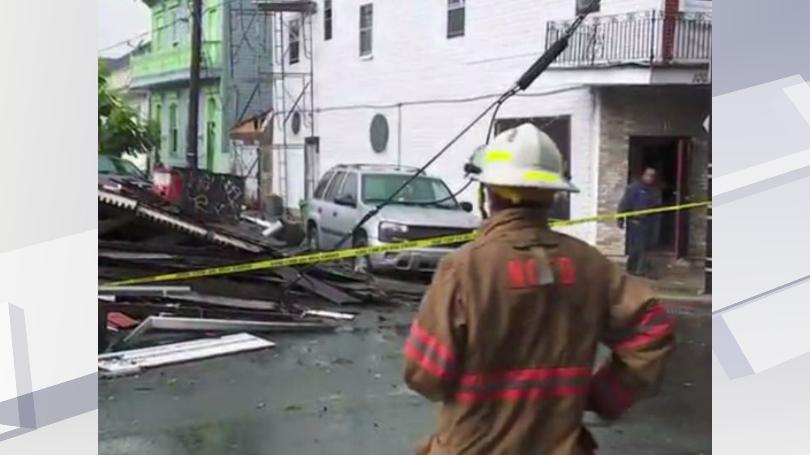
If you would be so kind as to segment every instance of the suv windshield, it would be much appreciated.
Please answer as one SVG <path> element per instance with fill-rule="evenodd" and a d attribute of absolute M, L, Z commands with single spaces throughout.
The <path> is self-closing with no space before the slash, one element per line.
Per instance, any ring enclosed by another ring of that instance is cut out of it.
<path fill-rule="evenodd" d="M 98 172 L 101 174 L 111 174 L 135 177 L 145 179 L 144 174 L 132 163 L 124 159 L 102 155 L 98 155 Z"/>
<path fill-rule="evenodd" d="M 422 205 L 429 204 L 440 207 L 451 209 L 459 208 L 457 201 L 452 196 L 446 185 L 440 179 L 427 177 L 418 177 L 400 192 L 392 202 L 403 204 Z M 410 175 L 394 174 L 367 174 L 362 177 L 362 198 L 364 203 L 378 203 L 384 201 L 409 179 Z"/>

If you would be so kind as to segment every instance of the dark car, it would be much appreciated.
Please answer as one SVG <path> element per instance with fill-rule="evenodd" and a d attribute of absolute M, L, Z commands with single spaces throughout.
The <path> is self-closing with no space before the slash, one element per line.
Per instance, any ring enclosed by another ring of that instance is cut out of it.
<path fill-rule="evenodd" d="M 98 155 L 98 184 L 113 190 L 120 189 L 121 185 L 132 186 L 146 190 L 151 188 L 152 184 L 144 173 L 129 161 L 118 157 L 106 155 Z"/>

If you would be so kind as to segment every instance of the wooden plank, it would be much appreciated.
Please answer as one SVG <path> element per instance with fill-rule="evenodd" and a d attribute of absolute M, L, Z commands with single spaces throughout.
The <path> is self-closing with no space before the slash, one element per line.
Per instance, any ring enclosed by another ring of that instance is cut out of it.
<path fill-rule="evenodd" d="M 297 287 L 303 288 L 336 304 L 354 304 L 361 303 L 361 300 L 354 297 L 344 292 L 333 286 L 327 284 L 320 280 L 306 274 L 299 278 L 300 274 L 297 270 L 293 268 L 284 267 L 282 268 L 272 269 L 272 272 L 284 278 L 287 283 L 291 283 L 295 282 Z"/>
<path fill-rule="evenodd" d="M 148 368 L 197 360 L 252 350 L 271 348 L 275 346 L 275 343 L 244 333 L 212 339 L 203 339 L 107 354 L 98 356 L 98 368 L 103 372 L 113 375 L 132 374 Z"/>

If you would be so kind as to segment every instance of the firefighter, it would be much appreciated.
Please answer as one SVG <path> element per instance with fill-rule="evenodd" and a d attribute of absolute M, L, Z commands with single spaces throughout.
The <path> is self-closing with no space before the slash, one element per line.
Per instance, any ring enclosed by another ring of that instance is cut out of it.
<path fill-rule="evenodd" d="M 418 454 L 578 455 L 595 454 L 596 444 L 582 424 L 583 413 L 590 409 L 605 419 L 616 419 L 644 394 L 655 390 L 674 342 L 672 321 L 647 286 L 624 274 L 591 245 L 550 229 L 546 218 L 556 192 L 579 191 L 564 177 L 561 154 L 551 138 L 529 123 L 499 134 L 483 153 L 478 180 L 485 188 L 491 216 L 483 223 L 479 237 L 442 260 L 425 295 L 404 347 L 406 383 L 412 390 L 441 405 L 437 430 L 419 445 Z M 613 350 L 611 358 L 595 369 L 596 348 L 599 342 Z"/>

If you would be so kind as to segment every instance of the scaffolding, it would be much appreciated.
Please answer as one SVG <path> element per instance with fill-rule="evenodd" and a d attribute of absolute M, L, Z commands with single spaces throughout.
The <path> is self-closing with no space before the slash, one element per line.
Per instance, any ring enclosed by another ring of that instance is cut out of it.
<path fill-rule="evenodd" d="M 271 72 L 273 50 L 270 32 L 270 18 L 251 0 L 230 0 L 226 6 L 227 48 L 227 72 L 225 76 L 223 108 L 227 106 L 225 121 L 229 128 L 234 128 L 249 120 L 265 113 L 271 108 L 272 98 L 272 82 L 267 73 Z M 232 172 L 245 178 L 248 191 L 257 193 L 249 195 L 259 200 L 267 191 L 262 189 L 262 168 L 265 166 L 256 140 L 242 138 L 237 142 L 231 137 L 230 149 L 233 153 Z"/>
<path fill-rule="evenodd" d="M 275 174 L 279 178 L 276 186 L 278 193 L 289 205 L 297 201 L 289 200 L 297 193 L 291 190 L 297 182 L 290 180 L 289 173 L 291 152 L 303 155 L 304 186 L 302 195 L 305 199 L 311 197 L 317 173 L 317 140 L 312 140 L 315 136 L 312 17 L 317 9 L 315 1 L 293 0 L 253 0 L 258 9 L 269 17 L 272 39 L 272 69 L 266 76 L 272 83 L 272 102 L 275 131 L 279 133 L 273 140 L 273 153 L 277 167 Z M 307 68 L 303 71 L 289 71 L 291 52 L 298 52 L 296 67 Z M 298 141 L 292 140 L 290 132 L 291 121 L 296 127 L 295 135 L 305 139 Z M 308 145 L 315 143 L 315 151 Z M 290 25 L 294 20 L 295 28 Z"/>

